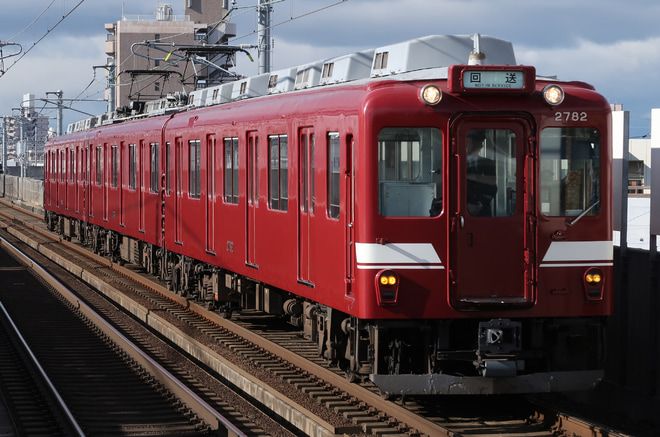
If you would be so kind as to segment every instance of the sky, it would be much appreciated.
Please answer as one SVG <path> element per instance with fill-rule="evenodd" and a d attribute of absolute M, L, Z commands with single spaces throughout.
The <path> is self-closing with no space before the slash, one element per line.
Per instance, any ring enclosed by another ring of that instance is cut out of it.
<path fill-rule="evenodd" d="M 638 139 L 651 133 L 651 109 L 660 106 L 660 1 L 650 0 L 563 0 L 282 0 L 273 4 L 272 61 L 275 70 L 429 35 L 462 35 L 478 33 L 512 41 L 518 64 L 534 65 L 540 75 L 555 75 L 562 80 L 578 80 L 590 83 L 612 103 L 622 104 L 624 109 L 630 111 L 630 137 Z M 55 98 L 52 92 L 62 90 L 65 101 L 72 108 L 64 110 L 64 128 L 79 119 L 105 112 L 108 104 L 103 101 L 106 82 L 103 69 L 93 69 L 106 63 L 104 48 L 107 33 L 103 24 L 118 21 L 123 14 L 153 16 L 159 0 L 30 0 L 20 1 L 0 0 L 0 58 L 0 116 L 15 113 L 27 93 L 35 94 L 37 110 L 52 118 L 50 125 L 56 127 L 55 111 L 41 99 Z M 237 36 L 230 44 L 257 44 L 256 0 L 235 0 L 235 8 L 229 20 L 237 24 Z M 249 76 L 257 73 L 256 50 L 252 50 L 255 63 L 242 56 L 238 56 L 236 72 Z M 174 14 L 182 15 L 185 0 L 159 1 L 173 5 Z M 19 47 L 6 43 L 19 43 L 23 50 L 20 56 L 11 56 Z"/>

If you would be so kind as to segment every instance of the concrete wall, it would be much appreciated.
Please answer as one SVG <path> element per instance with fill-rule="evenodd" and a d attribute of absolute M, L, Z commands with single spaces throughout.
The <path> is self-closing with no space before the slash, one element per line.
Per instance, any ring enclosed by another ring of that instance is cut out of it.
<path fill-rule="evenodd" d="M 44 214 L 43 206 L 44 184 L 43 180 L 26 178 L 22 178 L 10 175 L 2 174 L 0 177 L 0 197 L 7 201 L 18 204 L 23 208 L 39 214 Z"/>

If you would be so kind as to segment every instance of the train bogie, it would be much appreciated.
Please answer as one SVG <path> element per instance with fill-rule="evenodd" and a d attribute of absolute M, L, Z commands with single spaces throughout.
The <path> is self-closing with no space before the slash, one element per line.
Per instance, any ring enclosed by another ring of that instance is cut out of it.
<path fill-rule="evenodd" d="M 46 203 L 48 226 L 68 238 L 75 237 L 117 261 L 136 263 L 161 279 L 173 291 L 228 316 L 241 309 L 252 309 L 283 317 L 318 345 L 319 355 L 343 367 L 351 378 L 370 378 L 385 393 L 492 393 L 578 389 L 592 385 L 601 375 L 604 323 L 612 308 L 610 107 L 589 85 L 538 79 L 533 67 L 511 65 L 436 65 L 436 59 L 422 71 L 392 72 L 401 50 L 411 56 L 433 44 L 451 44 L 452 38 L 432 37 L 411 44 L 374 50 L 371 77 L 269 95 L 100 127 L 53 140 L 47 148 Z M 507 44 L 486 37 L 496 59 L 511 59 Z M 471 38 L 459 36 L 446 52 L 455 56 Z M 388 52 L 393 64 L 385 67 Z"/>

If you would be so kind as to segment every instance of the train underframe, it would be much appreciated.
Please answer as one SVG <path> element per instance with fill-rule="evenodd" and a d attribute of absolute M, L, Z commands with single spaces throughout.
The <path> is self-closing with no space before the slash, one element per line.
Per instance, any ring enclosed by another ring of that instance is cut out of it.
<path fill-rule="evenodd" d="M 317 344 L 319 355 L 342 368 L 350 380 L 369 379 L 378 386 L 383 395 L 450 394 L 485 394 L 547 392 L 591 389 L 602 379 L 605 350 L 605 317 L 491 319 L 385 320 L 362 320 L 287 292 L 193 259 L 85 222 L 48 212 L 46 218 L 49 229 L 58 233 L 68 240 L 75 238 L 98 254 L 109 257 L 113 262 L 137 264 L 160 279 L 172 291 L 192 299 L 225 317 L 230 317 L 234 311 L 249 309 L 279 316 L 301 330 L 303 336 Z"/>

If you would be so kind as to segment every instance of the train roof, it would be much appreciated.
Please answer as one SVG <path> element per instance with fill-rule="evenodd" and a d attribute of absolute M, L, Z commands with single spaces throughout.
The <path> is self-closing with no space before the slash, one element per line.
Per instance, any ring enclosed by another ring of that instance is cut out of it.
<path fill-rule="evenodd" d="M 293 92 L 313 88 L 353 82 L 357 83 L 385 79 L 411 80 L 420 79 L 446 79 L 450 65 L 468 64 L 517 65 L 512 43 L 498 38 L 475 34 L 471 35 L 433 35 L 301 65 L 246 78 L 194 91 L 188 95 L 177 93 L 132 108 L 130 115 L 121 115 L 115 112 L 79 121 L 68 126 L 67 133 L 71 133 L 129 120 L 168 114 L 208 106 L 223 104 L 251 98 Z"/>

